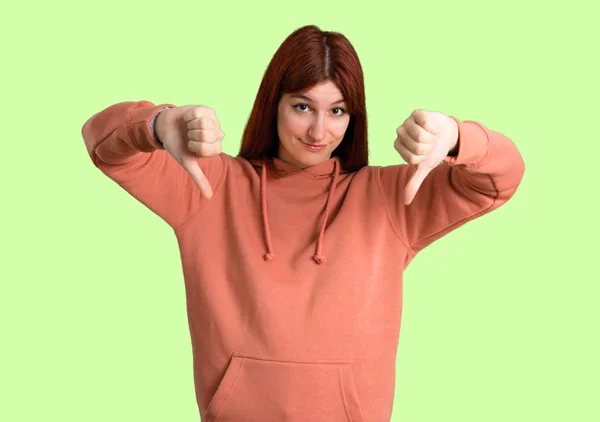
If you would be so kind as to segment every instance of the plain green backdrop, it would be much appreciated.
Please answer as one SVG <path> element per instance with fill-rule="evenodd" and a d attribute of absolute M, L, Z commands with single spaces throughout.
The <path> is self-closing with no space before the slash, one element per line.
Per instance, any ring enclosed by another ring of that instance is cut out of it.
<path fill-rule="evenodd" d="M 191 422 L 199 420 L 193 385 L 191 351 L 179 254 L 174 234 L 166 224 L 93 166 L 80 135 L 86 118 L 112 104 L 126 100 L 208 105 L 215 108 L 225 133 L 224 151 L 234 156 L 265 68 L 280 43 L 295 29 L 308 23 L 345 34 L 357 49 L 365 74 L 372 165 L 390 165 L 404 162 L 393 148 L 396 129 L 415 108 L 430 109 L 481 123 L 510 137 L 521 151 L 527 168 L 521 187 L 507 205 L 456 230 L 422 251 L 405 272 L 404 307 L 398 352 L 393 421 L 419 422 L 472 421 L 600 421 L 598 226 L 597 218 L 599 133 L 598 9 L 580 0 L 560 3 L 455 1 L 401 2 L 365 1 L 160 2 L 107 0 L 100 2 L 27 2 L 3 7 L 0 29 L 2 47 L 1 158 L 0 351 L 0 420 L 8 422 L 42 421 Z"/>

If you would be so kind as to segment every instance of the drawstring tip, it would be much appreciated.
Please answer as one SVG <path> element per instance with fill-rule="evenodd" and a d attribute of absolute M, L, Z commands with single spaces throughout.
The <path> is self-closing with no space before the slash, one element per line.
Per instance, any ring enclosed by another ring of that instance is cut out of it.
<path fill-rule="evenodd" d="M 266 253 L 264 257 L 265 261 L 267 261 L 267 262 L 275 258 L 275 255 L 270 253 Z"/>
<path fill-rule="evenodd" d="M 321 264 L 326 263 L 327 260 L 325 256 L 316 254 L 318 255 L 314 255 L 313 258 L 318 264 Z"/>

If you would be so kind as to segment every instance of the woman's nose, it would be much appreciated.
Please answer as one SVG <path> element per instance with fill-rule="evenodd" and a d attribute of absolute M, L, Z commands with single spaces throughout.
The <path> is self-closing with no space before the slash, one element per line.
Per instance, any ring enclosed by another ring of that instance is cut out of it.
<path fill-rule="evenodd" d="M 316 143 L 320 143 L 324 141 L 326 132 L 326 126 L 325 121 L 323 117 L 317 117 L 313 122 L 310 127 L 309 132 L 309 137 Z"/>

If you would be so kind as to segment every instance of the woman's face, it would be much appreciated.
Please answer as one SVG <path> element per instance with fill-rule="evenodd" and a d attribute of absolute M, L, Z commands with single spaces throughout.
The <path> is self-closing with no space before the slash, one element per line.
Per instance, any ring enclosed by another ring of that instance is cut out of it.
<path fill-rule="evenodd" d="M 332 153 L 342 141 L 350 119 L 342 94 L 333 82 L 328 81 L 316 85 L 308 91 L 292 94 L 284 94 L 278 104 L 277 119 L 277 126 L 279 138 L 278 158 L 302 168 L 319 164 L 330 159 Z"/>

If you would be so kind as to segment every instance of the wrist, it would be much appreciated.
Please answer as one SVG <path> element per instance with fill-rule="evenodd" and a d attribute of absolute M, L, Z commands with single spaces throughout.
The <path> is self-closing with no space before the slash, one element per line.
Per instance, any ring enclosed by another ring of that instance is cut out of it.
<path fill-rule="evenodd" d="M 157 112 L 153 118 L 150 123 L 151 131 L 156 141 L 162 146 L 165 146 L 160 137 L 160 132 L 161 132 L 160 128 L 164 125 L 164 115 L 161 116 L 162 112 L 173 107 L 164 107 Z"/>
<path fill-rule="evenodd" d="M 454 131 L 452 136 L 451 137 L 452 142 L 451 143 L 448 152 L 447 156 L 455 157 L 458 155 L 459 149 L 459 126 L 457 121 L 453 118 L 453 122 L 455 126 L 455 131 Z"/>

